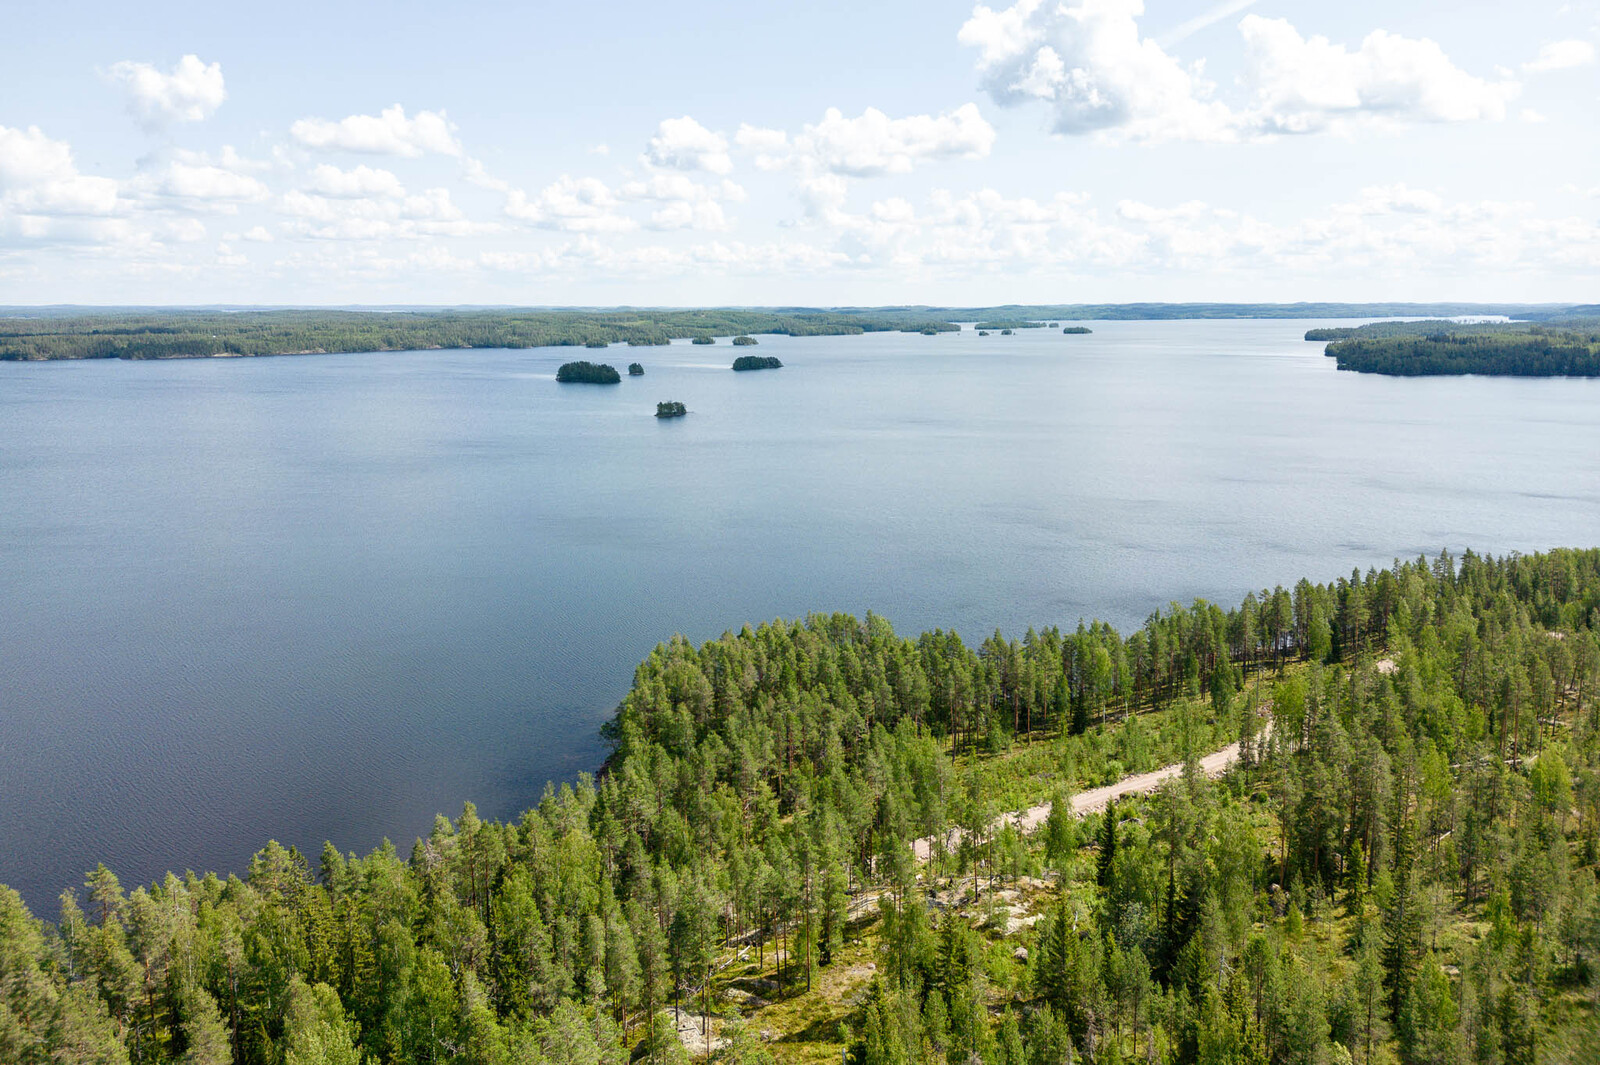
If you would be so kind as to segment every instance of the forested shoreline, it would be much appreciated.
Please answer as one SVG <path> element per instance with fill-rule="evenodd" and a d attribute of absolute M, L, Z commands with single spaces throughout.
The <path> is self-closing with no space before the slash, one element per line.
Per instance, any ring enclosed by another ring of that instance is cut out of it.
<path fill-rule="evenodd" d="M 673 311 L 363 311 L 271 310 L 236 312 L 156 311 L 0 317 L 0 361 L 119 358 L 127 360 L 372 352 L 441 348 L 524 348 L 558 346 L 604 347 L 620 341 L 633 346 L 665 345 L 674 339 L 753 333 L 799 336 L 842 335 L 944 326 L 928 314 L 919 311 L 709 310 Z"/>
<path fill-rule="evenodd" d="M 712 337 L 757 334 L 806 336 L 895 331 L 915 333 L 956 331 L 964 321 L 1029 329 L 1060 320 L 1161 320 L 1235 318 L 1298 318 L 1483 315 L 1508 314 L 1523 318 L 1560 320 L 1586 309 L 1564 305 L 1488 304 L 1066 304 L 963 308 L 920 306 L 861 308 L 552 309 L 353 309 L 0 308 L 0 362 L 114 358 L 130 360 L 371 352 L 443 348 L 524 348 L 552 346 L 662 345 L 679 338 L 707 344 Z"/>
<path fill-rule="evenodd" d="M 1312 329 L 1305 334 L 1308 341 L 1329 341 L 1325 354 L 1335 358 L 1339 369 L 1395 376 L 1484 375 L 1600 377 L 1600 319 L 1557 319 L 1546 325 L 1526 322 L 1473 324 L 1446 322 L 1373 323 L 1365 326 Z"/>
<path fill-rule="evenodd" d="M 187 874 L 128 891 L 102 866 L 43 924 L 10 889 L 0 890 L 0 1061 L 276 1065 L 410 1063 L 619 1065 L 631 1055 L 683 1062 L 676 1010 L 730 1063 L 850 1061 L 854 1065 L 1114 1065 L 1136 1061 L 1246 1065 L 1592 1062 L 1600 933 L 1600 548 L 1496 559 L 1466 553 L 1252 593 L 1235 607 L 1172 604 L 1127 636 L 1100 622 L 967 643 L 951 631 L 899 637 L 883 618 L 823 615 L 743 629 L 699 646 L 675 637 L 643 661 L 605 734 L 613 751 L 602 774 L 556 789 L 514 823 L 484 822 L 470 804 L 403 853 L 388 843 L 362 858 L 325 845 L 318 860 L 270 842 L 241 877 Z M 1074 790 L 1198 755 L 1242 739 L 1245 762 L 1220 783 L 1190 771 L 1155 793 L 1078 822 L 1061 801 Z M 1032 838 L 994 827 L 995 814 L 1054 797 L 1057 810 Z M 910 843 L 963 827 L 961 847 L 919 865 Z"/>

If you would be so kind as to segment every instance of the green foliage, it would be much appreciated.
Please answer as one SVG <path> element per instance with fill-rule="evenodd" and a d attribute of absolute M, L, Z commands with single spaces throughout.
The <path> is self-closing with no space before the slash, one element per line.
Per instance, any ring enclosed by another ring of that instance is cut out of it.
<path fill-rule="evenodd" d="M 758 343 L 754 338 L 747 335 L 740 335 L 733 338 L 732 343 L 735 346 L 753 346 Z"/>
<path fill-rule="evenodd" d="M 556 380 L 563 383 L 612 384 L 620 383 L 621 377 L 615 369 L 608 364 L 595 364 L 585 361 L 564 363 L 557 371 Z"/>
<path fill-rule="evenodd" d="M 746 371 L 781 368 L 782 364 L 778 358 L 774 357 L 746 356 L 739 356 L 733 362 L 732 369 L 736 371 Z"/>
<path fill-rule="evenodd" d="M 713 334 L 773 333 L 796 336 L 843 335 L 908 328 L 950 328 L 926 310 L 889 308 L 881 310 L 822 310 L 548 311 L 544 310 L 383 312 L 314 310 L 213 311 L 31 311 L 25 315 L 0 315 L 0 360 L 193 358 L 213 356 L 371 352 L 442 348 L 522 348 L 569 345 L 602 348 L 619 341 L 634 346 L 667 344 L 673 338 L 696 338 L 696 343 L 710 343 Z"/>
<path fill-rule="evenodd" d="M 679 401 L 666 401 L 657 403 L 656 418 L 672 418 L 685 416 L 688 412 L 684 404 Z"/>
<path fill-rule="evenodd" d="M 316 875 L 299 851 L 269 842 L 241 878 L 187 875 L 128 891 L 102 866 L 63 899 L 53 927 L 34 920 L 15 893 L 0 889 L 0 1062 L 211 1065 L 623 1063 L 631 1046 L 655 1065 L 685 1061 L 671 1007 L 716 1014 L 735 958 L 760 973 L 775 1004 L 850 985 L 839 959 L 876 951 L 875 987 L 862 975 L 844 1002 L 856 1062 L 1055 1064 L 1062 1062 L 1427 1063 L 1579 1060 L 1594 1022 L 1600 935 L 1600 709 L 1600 550 L 1505 558 L 1422 559 L 1338 581 L 1254 592 L 1236 607 L 1172 606 L 1127 635 L 1098 623 L 967 644 L 950 631 L 901 638 L 882 618 L 823 615 L 744 628 L 697 646 L 677 637 L 649 654 L 604 734 L 613 748 L 602 777 L 553 788 L 516 822 L 440 818 L 404 861 L 388 844 L 361 858 L 324 846 Z M 1272 731 L 1224 783 L 1187 772 L 1082 824 L 1064 801 L 1074 785 L 1238 736 L 1236 716 L 1266 701 L 1277 709 Z M 759 1065 L 836 1037 L 835 1025 L 762 1043 L 735 1025 L 728 1060 Z M 1031 785 L 1059 798 L 1032 843 L 991 818 Z M 913 861 L 912 840 L 937 841 L 960 826 L 957 853 Z M 1030 915 L 1009 936 L 996 884 Z M 1231 701 L 1214 722 L 1219 675 Z M 1041 855 L 1055 876 L 1029 886 Z"/>
<path fill-rule="evenodd" d="M 639 363 L 635 362 L 628 365 L 628 374 L 631 376 L 642 376 L 644 373 L 644 367 Z"/>
<path fill-rule="evenodd" d="M 1336 358 L 1338 369 L 1403 376 L 1473 374 L 1508 376 L 1600 376 L 1600 321 L 1574 320 L 1564 328 L 1521 322 L 1515 323 L 1463 324 L 1447 322 L 1380 323 L 1354 328 L 1308 330 L 1306 340 L 1330 340 L 1325 353 Z"/>

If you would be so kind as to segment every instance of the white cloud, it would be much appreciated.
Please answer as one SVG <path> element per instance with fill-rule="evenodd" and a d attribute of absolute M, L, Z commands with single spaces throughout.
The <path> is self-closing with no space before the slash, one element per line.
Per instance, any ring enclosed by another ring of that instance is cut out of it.
<path fill-rule="evenodd" d="M 646 179 L 629 181 L 618 190 L 622 199 L 654 201 L 664 205 L 652 211 L 648 225 L 652 230 L 691 229 L 706 231 L 720 231 L 728 228 L 728 221 L 720 201 L 724 199 L 743 201 L 745 193 L 742 187 L 727 179 L 715 185 L 693 181 L 685 174 L 653 170 Z"/>
<path fill-rule="evenodd" d="M 1521 87 L 1507 76 L 1491 81 L 1462 71 L 1435 42 L 1374 30 L 1354 52 L 1321 36 L 1305 38 L 1286 20 L 1246 15 L 1237 26 L 1246 48 L 1243 81 L 1251 96 L 1237 107 L 1213 98 L 1216 88 L 1204 78 L 1201 63 L 1185 65 L 1140 31 L 1143 0 L 1022 0 L 1002 11 L 979 5 L 959 32 L 959 41 L 978 50 L 978 68 L 984 89 L 1003 106 L 1042 101 L 1053 109 L 1052 130 L 1066 134 L 1097 134 L 1141 141 L 1185 140 L 1230 141 L 1263 135 L 1318 132 L 1356 122 L 1501 120 Z M 1213 11 L 1239 10 L 1246 5 L 1224 3 Z"/>
<path fill-rule="evenodd" d="M 512 190 L 512 185 L 508 182 L 489 174 L 481 161 L 475 158 L 468 157 L 464 161 L 464 170 L 463 177 L 468 183 L 497 192 L 508 193 Z"/>
<path fill-rule="evenodd" d="M 319 164 L 313 172 L 309 189 L 319 195 L 333 198 L 400 197 L 406 194 L 403 185 L 396 175 L 388 170 L 359 165 L 349 170 L 343 170 L 328 164 Z"/>
<path fill-rule="evenodd" d="M 299 143 L 309 148 L 414 157 L 430 153 L 457 156 L 462 155 L 462 148 L 454 133 L 455 128 L 443 111 L 420 111 L 413 117 L 408 118 L 403 107 L 397 104 L 383 110 L 379 115 L 351 115 L 337 122 L 316 118 L 301 119 L 293 123 L 289 133 Z"/>
<path fill-rule="evenodd" d="M 1454 65 L 1441 48 L 1432 40 L 1407 38 L 1377 30 L 1367 36 L 1356 53 L 1319 36 L 1304 39 L 1287 20 L 1248 15 L 1238 26 L 1246 44 L 1248 76 L 1255 90 L 1254 111 L 1245 121 L 1266 132 L 1301 133 L 1323 130 L 1343 118 L 1360 117 L 1396 120 L 1451 122 L 1503 119 L 1509 102 L 1521 89 L 1514 80 L 1492 82 L 1469 74 Z"/>
<path fill-rule="evenodd" d="M 151 64 L 131 61 L 118 62 L 109 69 L 109 76 L 128 94 L 130 110 L 147 126 L 155 127 L 170 122 L 195 122 L 207 118 L 219 108 L 227 96 L 220 63 L 206 64 L 195 55 L 189 54 L 182 57 L 169 73 L 163 73 Z"/>
<path fill-rule="evenodd" d="M 919 163 L 950 158 L 979 158 L 989 155 L 996 132 L 970 102 L 950 112 L 893 119 L 875 108 L 868 108 L 857 118 L 846 118 L 838 108 L 829 108 L 820 122 L 808 125 L 791 138 L 785 131 L 742 126 L 736 138 L 741 148 L 757 153 L 757 165 L 769 170 L 791 165 L 807 172 L 824 172 L 860 177 L 909 172 Z"/>
<path fill-rule="evenodd" d="M 705 128 L 690 116 L 665 119 L 659 125 L 657 133 L 649 142 L 644 157 L 651 165 L 690 171 L 703 170 L 720 175 L 731 172 L 732 162 L 726 137 Z"/>
<path fill-rule="evenodd" d="M 729 227 L 722 207 L 718 202 L 708 200 L 699 202 L 677 201 L 669 203 L 651 213 L 649 228 L 660 230 L 691 229 L 702 231 L 722 231 Z"/>
<path fill-rule="evenodd" d="M 154 189 L 161 195 L 202 205 L 210 203 L 236 204 L 262 201 L 270 198 L 270 192 L 266 185 L 254 177 L 214 165 L 173 162 L 162 172 Z"/>
<path fill-rule="evenodd" d="M 119 208 L 118 184 L 112 179 L 82 175 L 78 172 L 68 143 L 50 139 L 37 126 L 24 130 L 0 126 L 0 210 L 21 215 L 53 216 L 62 215 L 109 215 Z"/>
<path fill-rule="evenodd" d="M 981 84 L 995 101 L 1006 106 L 1039 100 L 1052 106 L 1054 132 L 1080 134 L 1115 129 L 1134 139 L 1226 140 L 1235 136 L 1227 107 L 1208 99 L 1212 89 L 1197 69 L 1183 66 L 1152 39 L 1141 37 L 1137 19 L 1143 12 L 1143 0 L 1079 0 L 1074 4 L 1023 0 L 1001 11 L 979 4 L 958 33 L 960 43 L 977 48 Z"/>
<path fill-rule="evenodd" d="M 243 156 L 231 145 L 224 145 L 220 151 L 214 155 L 208 151 L 177 148 L 172 153 L 173 158 L 180 162 L 202 166 L 214 166 L 237 172 L 259 172 L 271 169 L 273 164 L 265 161 L 251 159 Z"/>
<path fill-rule="evenodd" d="M 1530 73 L 1540 73 L 1567 69 L 1589 65 L 1595 62 L 1596 50 L 1590 42 L 1576 39 L 1570 39 L 1545 44 L 1534 60 L 1524 63 L 1522 69 Z"/>
<path fill-rule="evenodd" d="M 530 199 L 523 190 L 513 189 L 508 192 L 504 210 L 508 216 L 539 227 L 577 232 L 620 232 L 637 228 L 637 222 L 617 211 L 620 202 L 616 194 L 603 181 L 590 177 L 576 179 L 564 175 Z"/>
<path fill-rule="evenodd" d="M 258 225 L 244 231 L 239 238 L 247 241 L 263 243 L 271 243 L 274 239 L 271 233 L 264 226 Z"/>
<path fill-rule="evenodd" d="M 445 188 L 431 188 L 419 194 L 392 193 L 386 190 L 367 196 L 342 195 L 332 196 L 292 189 L 279 198 L 278 209 L 291 220 L 286 225 L 290 234 L 314 239 L 364 241 L 442 236 L 467 236 L 495 231 L 497 227 L 468 220 Z"/>

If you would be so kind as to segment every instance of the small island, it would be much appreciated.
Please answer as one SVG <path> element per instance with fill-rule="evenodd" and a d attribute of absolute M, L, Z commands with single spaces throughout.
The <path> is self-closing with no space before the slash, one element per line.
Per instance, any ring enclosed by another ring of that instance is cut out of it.
<path fill-rule="evenodd" d="M 660 418 L 673 418 L 685 416 L 688 412 L 684 404 L 678 401 L 667 401 L 665 402 L 658 402 L 655 417 Z"/>
<path fill-rule="evenodd" d="M 745 371 L 782 368 L 782 363 L 777 357 L 740 356 L 733 361 L 732 369 L 736 371 Z"/>
<path fill-rule="evenodd" d="M 594 364 L 586 361 L 564 363 L 557 371 L 556 380 L 561 383 L 620 384 L 621 377 L 615 368 L 608 364 Z"/>
<path fill-rule="evenodd" d="M 1078 335 L 1090 334 L 1092 331 L 1090 328 L 1082 326 L 1066 326 L 1061 329 L 1063 334 Z"/>
<path fill-rule="evenodd" d="M 1009 336 L 1013 335 L 1013 330 L 1010 328 L 1005 328 L 1001 330 L 1001 336 Z"/>
<path fill-rule="evenodd" d="M 753 337 L 746 335 L 740 335 L 733 338 L 732 344 L 736 346 L 753 346 L 758 343 Z"/>
<path fill-rule="evenodd" d="M 978 336 L 982 337 L 986 337 L 991 334 L 986 330 L 978 330 Z"/>
<path fill-rule="evenodd" d="M 609 347 L 609 342 L 604 340 L 592 339 L 585 342 L 585 348 L 596 349 L 603 349 Z"/>
<path fill-rule="evenodd" d="M 695 345 L 711 345 L 715 343 L 715 338 L 707 335 L 705 336 L 697 336 L 692 339 L 691 343 Z"/>
<path fill-rule="evenodd" d="M 644 375 L 644 369 L 640 363 L 634 362 L 629 365 L 628 372 L 629 376 L 640 376 Z"/>

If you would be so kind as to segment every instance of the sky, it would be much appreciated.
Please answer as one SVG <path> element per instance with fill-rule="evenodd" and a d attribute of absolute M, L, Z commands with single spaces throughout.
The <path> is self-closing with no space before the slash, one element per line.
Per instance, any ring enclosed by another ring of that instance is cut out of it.
<path fill-rule="evenodd" d="M 1016 302 L 1385 300 L 1600 301 L 1600 1 L 1312 2 L 1285 0 L 1024 0 L 782 4 L 486 3 L 57 3 L 14 6 L 0 41 L 0 304 L 980 305 Z"/>

